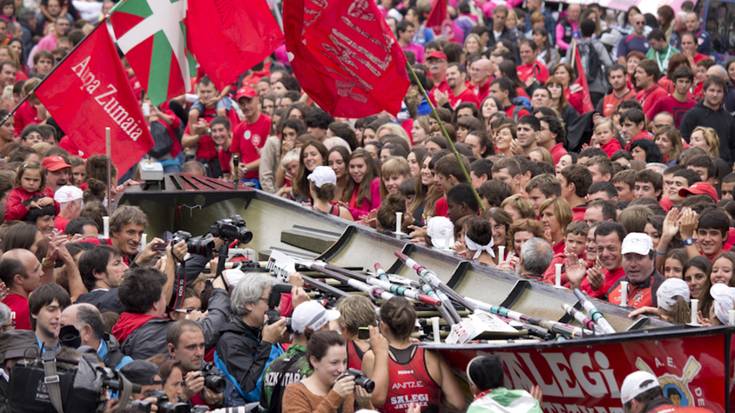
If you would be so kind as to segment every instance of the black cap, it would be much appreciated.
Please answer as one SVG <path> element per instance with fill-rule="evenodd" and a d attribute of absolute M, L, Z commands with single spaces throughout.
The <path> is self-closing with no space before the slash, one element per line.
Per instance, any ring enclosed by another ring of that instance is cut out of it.
<path fill-rule="evenodd" d="M 144 385 L 163 384 L 160 379 L 156 380 L 156 378 L 159 374 L 159 369 L 156 364 L 143 360 L 135 360 L 123 367 L 120 371 L 130 382 L 140 385 Z"/>
<path fill-rule="evenodd" d="M 1 333 L 0 335 L 0 361 L 27 357 L 32 358 L 36 357 L 39 353 L 38 346 L 34 333 L 28 330 L 13 330 Z"/>

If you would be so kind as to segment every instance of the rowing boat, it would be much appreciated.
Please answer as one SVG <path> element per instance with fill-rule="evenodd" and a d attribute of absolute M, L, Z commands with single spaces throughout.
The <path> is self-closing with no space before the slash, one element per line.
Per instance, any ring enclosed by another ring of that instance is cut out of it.
<path fill-rule="evenodd" d="M 412 280 L 419 280 L 415 271 L 396 258 L 395 251 L 399 250 L 435 273 L 441 281 L 459 294 L 495 306 L 501 306 L 534 318 L 574 324 L 575 320 L 562 309 L 562 303 L 581 309 L 581 304 L 570 290 L 528 280 L 493 268 L 463 260 L 447 252 L 414 245 L 400 235 L 385 233 L 306 208 L 299 204 L 256 190 L 234 188 L 232 184 L 218 180 L 187 175 L 167 175 L 160 187 L 152 191 L 142 187 L 129 187 L 120 200 L 121 204 L 137 205 L 145 211 L 149 218 L 148 234 L 160 234 L 166 231 L 184 230 L 196 235 L 205 233 L 216 220 L 237 214 L 243 217 L 254 238 L 248 245 L 260 261 L 266 261 L 274 250 L 305 261 L 318 260 L 353 271 L 368 271 L 377 262 L 388 272 Z M 641 317 L 635 320 L 628 318 L 628 309 L 595 300 L 595 305 L 618 333 L 607 335 L 548 341 L 509 338 L 454 344 L 426 341 L 426 347 L 443 353 L 456 372 L 462 376 L 467 362 L 478 354 L 498 354 L 504 362 L 508 387 L 529 388 L 531 384 L 539 384 L 544 392 L 543 409 L 550 412 L 620 411 L 619 393 L 623 378 L 632 371 L 642 369 L 650 371 L 658 376 L 667 395 L 683 405 L 705 406 L 717 412 L 727 412 L 734 396 L 731 341 L 734 329 L 727 327 L 696 328 L 672 326 L 655 318 Z"/>

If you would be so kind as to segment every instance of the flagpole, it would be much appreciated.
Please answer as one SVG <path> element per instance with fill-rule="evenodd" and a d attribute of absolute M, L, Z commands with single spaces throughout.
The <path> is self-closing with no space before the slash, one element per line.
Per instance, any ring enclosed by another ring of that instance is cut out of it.
<path fill-rule="evenodd" d="M 458 151 L 454 142 L 450 137 L 436 109 L 429 96 L 410 63 L 406 62 L 406 66 L 418 86 L 420 91 L 426 100 L 431 109 L 433 116 L 438 123 L 441 131 L 457 161 L 467 182 L 470 186 L 472 192 L 479 206 L 481 212 L 484 211 L 482 199 L 479 194 L 473 186 L 471 177 L 463 161 L 462 155 Z"/>
<path fill-rule="evenodd" d="M 0 120 L 0 126 L 4 125 L 7 121 L 19 108 L 22 104 L 26 102 L 29 98 L 50 76 L 52 74 L 78 49 L 91 35 L 103 25 L 107 23 L 106 19 L 96 27 L 78 43 L 58 62 L 56 64 L 49 73 L 45 75 L 37 85 L 17 103 L 5 117 Z"/>
<path fill-rule="evenodd" d="M 112 194 L 111 188 L 113 184 L 111 180 L 112 175 L 111 166 L 111 131 L 110 127 L 105 127 L 105 138 L 106 152 L 107 186 L 107 208 L 110 212 L 112 207 L 111 192 Z"/>

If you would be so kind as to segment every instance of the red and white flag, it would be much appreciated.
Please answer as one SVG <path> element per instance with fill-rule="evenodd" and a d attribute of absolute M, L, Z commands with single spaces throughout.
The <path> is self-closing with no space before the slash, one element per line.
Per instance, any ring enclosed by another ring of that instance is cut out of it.
<path fill-rule="evenodd" d="M 130 87 L 127 76 L 105 24 L 100 24 L 41 83 L 34 93 L 43 104 L 54 119 L 80 150 L 87 154 L 106 154 L 105 127 L 111 128 L 112 161 L 121 175 L 139 161 L 153 147 L 153 140 L 137 100 Z"/>
<path fill-rule="evenodd" d="M 283 35 L 265 0 L 197 0 L 188 2 L 187 19 L 187 44 L 202 69 L 220 90 L 235 81 L 246 71 L 262 61 L 279 46 L 283 43 Z"/>
<path fill-rule="evenodd" d="M 589 86 L 586 78 L 586 74 L 581 59 L 578 46 L 575 41 L 573 46 L 574 48 L 575 71 L 577 75 L 577 80 L 575 81 L 579 86 L 581 88 L 583 109 L 583 113 L 587 113 L 593 111 L 594 107 L 592 103 Z"/>
<path fill-rule="evenodd" d="M 334 116 L 353 118 L 363 117 L 384 111 L 395 114 L 400 110 L 402 100 L 409 85 L 405 56 L 374 2 L 369 0 L 285 0 L 283 4 L 287 49 L 292 57 L 291 63 L 294 73 L 305 91 L 320 107 Z"/>

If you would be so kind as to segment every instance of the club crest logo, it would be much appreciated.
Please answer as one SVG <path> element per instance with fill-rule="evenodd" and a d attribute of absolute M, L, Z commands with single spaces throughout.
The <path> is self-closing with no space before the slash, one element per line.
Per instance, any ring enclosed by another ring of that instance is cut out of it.
<path fill-rule="evenodd" d="M 698 393 L 696 398 L 688 386 L 701 370 L 701 364 L 692 356 L 690 356 L 682 369 L 682 375 L 678 376 L 668 373 L 660 376 L 655 373 L 647 363 L 640 358 L 637 358 L 635 364 L 638 369 L 656 375 L 662 388 L 664 397 L 670 398 L 674 405 L 683 406 L 698 406 L 697 400 L 700 395 Z M 695 392 L 699 391 L 700 393 L 702 389 L 696 389 Z"/>

